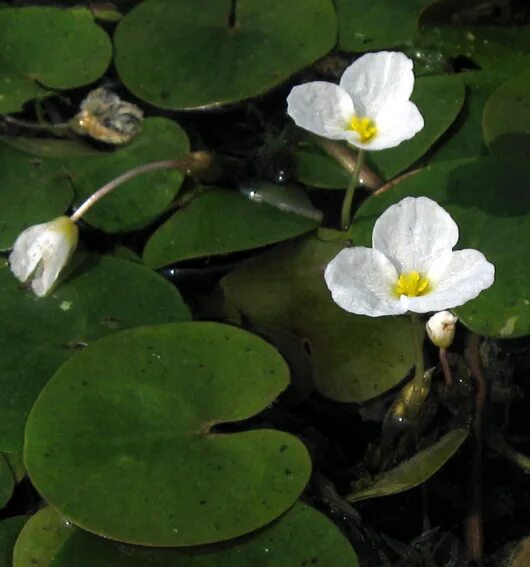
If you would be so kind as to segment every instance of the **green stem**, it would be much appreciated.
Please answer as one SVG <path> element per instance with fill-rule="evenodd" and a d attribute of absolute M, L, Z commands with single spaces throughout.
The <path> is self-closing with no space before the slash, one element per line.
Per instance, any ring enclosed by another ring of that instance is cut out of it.
<path fill-rule="evenodd" d="M 70 219 L 75 222 L 79 220 L 90 208 L 106 195 L 127 181 L 139 175 L 153 171 L 167 169 L 176 169 L 181 168 L 181 160 L 162 160 L 164 161 L 153 162 L 136 167 L 128 171 L 106 184 L 95 192 L 82 203 L 71 216 Z"/>
<path fill-rule="evenodd" d="M 352 214 L 351 211 L 355 190 L 358 184 L 361 170 L 364 160 L 364 150 L 359 149 L 354 169 L 349 183 L 347 187 L 342 206 L 341 215 L 341 230 L 347 230 L 351 223 Z"/>
<path fill-rule="evenodd" d="M 416 313 L 411 313 L 411 329 L 415 360 L 415 372 L 413 382 L 420 387 L 422 386 L 425 372 L 424 366 L 423 349 L 423 331 L 419 317 Z"/>

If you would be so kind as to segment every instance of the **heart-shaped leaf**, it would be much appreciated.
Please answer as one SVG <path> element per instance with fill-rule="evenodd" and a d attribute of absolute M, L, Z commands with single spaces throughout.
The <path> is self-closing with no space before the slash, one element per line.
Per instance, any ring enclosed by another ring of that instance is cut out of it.
<path fill-rule="evenodd" d="M 216 323 L 183 323 L 130 330 L 96 341 L 64 364 L 42 391 L 28 418 L 25 442 L 25 460 L 29 476 L 43 496 L 74 523 L 90 531 L 125 542 L 165 546 L 198 545 L 237 537 L 263 526 L 283 513 L 299 496 L 309 478 L 311 466 L 307 449 L 297 438 L 277 430 L 257 429 L 228 434 L 211 431 L 216 424 L 247 419 L 270 404 L 289 384 L 288 366 L 272 346 L 248 332 Z"/>
<path fill-rule="evenodd" d="M 350 502 L 354 502 L 399 493 L 410 489 L 426 481 L 438 471 L 456 452 L 468 436 L 468 429 L 455 429 L 446 434 L 433 445 L 419 452 L 412 457 L 380 475 L 367 484 L 364 482 L 346 497 Z"/>
<path fill-rule="evenodd" d="M 0 113 L 14 112 L 20 110 L 26 101 L 47 96 L 50 89 L 68 89 L 78 87 L 95 81 L 103 74 L 110 62 L 111 54 L 111 45 L 108 36 L 94 21 L 94 17 L 88 9 L 81 7 L 69 9 L 49 7 L 27 7 L 21 8 L 4 9 L 0 11 L 0 85 Z"/>
<path fill-rule="evenodd" d="M 0 307 L 0 349 L 4 353 L 0 360 L 0 450 L 7 452 L 21 451 L 23 432 L 27 414 L 43 386 L 65 359 L 94 339 L 119 330 L 140 325 L 189 320 L 190 314 L 176 289 L 161 277 L 146 268 L 127 261 L 111 258 L 88 261 L 57 288 L 51 296 L 39 299 L 24 289 L 15 279 L 5 264 L 0 269 L 0 288 L 3 298 Z"/>
<path fill-rule="evenodd" d="M 530 334 L 530 302 L 527 298 L 530 285 L 530 193 L 528 189 L 530 181 L 530 171 L 527 164 L 491 158 L 479 158 L 474 160 L 465 160 L 442 163 L 428 168 L 400 183 L 382 195 L 370 198 L 361 206 L 356 217 L 353 234 L 356 243 L 360 245 L 370 245 L 373 224 L 378 216 L 389 206 L 407 196 L 427 196 L 436 201 L 450 212 L 459 227 L 460 235 L 457 248 L 473 248 L 482 252 L 495 267 L 495 284 L 476 298 L 456 310 L 463 323 L 472 330 L 481 335 L 509 338 Z"/>
<path fill-rule="evenodd" d="M 222 284 L 228 303 L 238 309 L 255 324 L 286 330 L 302 338 L 309 347 L 315 369 L 316 388 L 324 395 L 332 399 L 345 402 L 358 402 L 374 397 L 396 385 L 407 373 L 413 363 L 413 350 L 409 321 L 404 317 L 370 318 L 346 313 L 334 303 L 324 281 L 324 267 L 346 245 L 343 240 L 324 242 L 314 235 L 295 242 L 283 244 L 272 250 L 248 260 L 224 278 Z"/>
<path fill-rule="evenodd" d="M 298 236 L 312 230 L 318 226 L 318 222 L 300 215 L 284 212 L 266 203 L 254 203 L 239 192 L 218 189 L 202 193 L 184 208 L 177 212 L 156 231 L 147 242 L 143 255 L 144 262 L 151 267 L 158 268 L 182 260 L 223 254 L 256 248 Z"/>
<path fill-rule="evenodd" d="M 122 19 L 115 34 L 116 66 L 122 81 L 139 98 L 162 108 L 181 109 L 208 107 L 234 102 L 261 94 L 284 81 L 292 74 L 323 56 L 334 46 L 336 38 L 336 18 L 332 3 L 328 0 L 269 0 L 265 3 L 260 0 L 219 0 L 213 3 L 208 0 L 145 0 Z"/>

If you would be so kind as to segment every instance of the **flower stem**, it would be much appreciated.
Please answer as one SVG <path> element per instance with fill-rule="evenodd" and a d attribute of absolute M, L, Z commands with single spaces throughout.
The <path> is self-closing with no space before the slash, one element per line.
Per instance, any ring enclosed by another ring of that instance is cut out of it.
<path fill-rule="evenodd" d="M 341 230 L 347 230 L 351 223 L 351 218 L 352 216 L 351 211 L 354 194 L 359 181 L 360 174 L 364 159 L 364 150 L 359 149 L 353 172 L 345 194 L 341 212 Z"/>
<path fill-rule="evenodd" d="M 415 313 L 411 313 L 411 329 L 415 361 L 415 371 L 413 381 L 417 386 L 422 386 L 425 372 L 423 353 L 423 330 L 418 315 Z"/>
<path fill-rule="evenodd" d="M 122 184 L 139 175 L 149 172 L 164 169 L 176 169 L 181 167 L 182 160 L 165 160 L 163 161 L 153 162 L 136 167 L 119 176 L 103 186 L 94 193 L 85 201 L 79 207 L 70 217 L 73 222 L 78 220 L 95 204 L 106 195 Z"/>

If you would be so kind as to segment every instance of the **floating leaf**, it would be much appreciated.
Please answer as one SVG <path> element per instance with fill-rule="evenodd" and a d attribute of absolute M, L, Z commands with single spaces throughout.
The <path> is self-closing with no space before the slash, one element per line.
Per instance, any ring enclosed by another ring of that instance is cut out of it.
<path fill-rule="evenodd" d="M 49 7 L 27 7 L 21 8 L 4 9 L 0 11 L 0 86 L 0 113 L 19 111 L 24 103 L 32 99 L 47 96 L 50 89 L 68 89 L 78 87 L 95 81 L 103 74 L 110 62 L 111 54 L 111 45 L 108 36 L 94 21 L 93 15 L 88 9 L 80 7 L 69 9 Z"/>
<path fill-rule="evenodd" d="M 0 509 L 8 502 L 12 495 L 15 483 L 14 480 L 13 473 L 10 466 L 2 455 L 0 455 Z"/>
<path fill-rule="evenodd" d="M 157 268 L 182 260 L 216 255 L 251 249 L 274 243 L 307 233 L 317 227 L 319 223 L 299 215 L 284 212 L 266 203 L 255 203 L 238 192 L 218 189 L 206 192 L 198 196 L 184 208 L 178 211 L 155 232 L 148 241 L 143 254 L 144 262 L 151 267 Z"/>
<path fill-rule="evenodd" d="M 409 0 L 405 2 L 389 2 L 385 0 L 372 0 L 368 2 L 361 0 L 336 0 L 339 24 L 339 40 L 338 47 L 344 51 L 361 52 L 382 49 L 410 43 L 417 35 L 417 21 L 421 8 L 427 4 L 429 0 Z"/>
<path fill-rule="evenodd" d="M 0 268 L 0 288 L 2 295 L 0 310 L 0 349 L 3 354 L 0 361 L 0 450 L 7 452 L 21 451 L 26 417 L 39 392 L 63 361 L 90 341 L 118 330 L 140 325 L 189 320 L 190 315 L 180 296 L 173 286 L 152 271 L 128 261 L 102 257 L 98 262 L 88 262 L 57 288 L 51 296 L 39 299 L 22 288 L 5 265 Z"/>
<path fill-rule="evenodd" d="M 455 454 L 467 437 L 468 433 L 467 429 L 460 428 L 453 430 L 446 434 L 433 445 L 419 452 L 411 458 L 401 463 L 394 468 L 383 473 L 367 485 L 357 488 L 345 498 L 349 501 L 354 502 L 399 493 L 415 487 L 429 479 Z"/>
<path fill-rule="evenodd" d="M 459 74 L 459 78 L 466 85 L 466 98 L 463 110 L 449 129 L 447 133 L 433 149 L 430 153 L 428 161 L 430 164 L 465 158 L 472 158 L 487 155 L 488 151 L 482 133 L 482 123 L 483 111 L 486 101 L 499 83 L 499 78 L 481 71 L 474 71 Z"/>
<path fill-rule="evenodd" d="M 409 167 L 422 157 L 435 142 L 449 127 L 453 122 L 462 108 L 464 102 L 465 92 L 464 86 L 458 76 L 444 75 L 440 76 L 431 76 L 419 78 L 415 83 L 414 90 L 411 98 L 417 105 L 425 121 L 425 127 L 411 139 L 394 148 L 375 152 L 368 152 L 369 161 L 385 179 L 390 180 Z"/>
<path fill-rule="evenodd" d="M 227 302 L 238 309 L 255 324 L 284 329 L 307 341 L 314 363 L 316 387 L 324 395 L 332 399 L 345 402 L 358 402 L 374 397 L 396 385 L 407 373 L 414 363 L 409 321 L 404 317 L 370 318 L 346 313 L 334 303 L 324 281 L 324 267 L 345 245 L 344 240 L 324 242 L 312 236 L 296 242 L 284 244 L 245 262 L 222 280 Z"/>
<path fill-rule="evenodd" d="M 217 106 L 259 95 L 282 82 L 295 72 L 312 63 L 332 49 L 336 39 L 336 18 L 332 3 L 328 0 L 270 0 L 265 3 L 260 0 L 231 1 L 224 0 L 213 3 L 208 0 L 146 0 L 132 10 L 121 21 L 115 33 L 116 64 L 119 75 L 128 89 L 141 99 L 162 108 L 183 109 Z"/>
<path fill-rule="evenodd" d="M 159 546 L 186 546 L 220 541 L 243 535 L 272 521 L 293 504 L 309 479 L 311 465 L 307 449 L 295 436 L 275 430 L 259 429 L 228 434 L 212 432 L 215 424 L 244 420 L 268 406 L 289 384 L 288 366 L 272 346 L 248 332 L 216 323 L 181 323 L 126 331 L 93 343 L 62 366 L 41 393 L 28 418 L 25 442 L 25 460 L 30 478 L 42 495 L 70 520 L 88 530 L 120 541 Z"/>
<path fill-rule="evenodd" d="M 509 80 L 496 90 L 489 98 L 484 108 L 483 122 L 484 138 L 491 152 L 500 156 L 506 155 L 514 158 L 527 159 L 530 155 L 530 96 L 529 92 L 530 68 L 527 71 Z"/>
<path fill-rule="evenodd" d="M 14 149 L 5 143 L 0 142 L 0 250 L 6 250 L 11 248 L 16 238 L 22 230 L 32 225 L 49 221 L 63 214 L 72 201 L 72 191 L 64 170 L 57 162 L 34 157 Z"/>
<path fill-rule="evenodd" d="M 155 161 L 178 159 L 189 153 L 189 143 L 186 133 L 176 122 L 163 118 L 149 118 L 144 121 L 141 132 L 127 145 L 116 150 L 102 152 L 97 156 L 88 156 L 78 159 L 69 160 L 66 165 L 74 187 L 76 205 L 78 205 L 104 184 L 135 167 Z M 143 227 L 161 214 L 177 194 L 184 176 L 178 169 L 156 171 L 140 175 L 122 185 L 99 202 L 83 217 L 89 223 L 108 232 L 127 231 Z"/>
<path fill-rule="evenodd" d="M 38 567 L 48 567 L 52 564 L 52 560 L 61 546 L 69 537 L 74 528 L 60 516 L 53 507 L 45 507 L 29 518 L 20 532 L 13 551 L 13 567 L 26 567 L 32 565 L 38 565 Z"/>
<path fill-rule="evenodd" d="M 115 543 L 90 535 L 79 530 L 74 533 L 62 547 L 50 567 L 124 567 L 143 567 L 148 564 L 157 567 L 247 567 L 251 565 L 256 567 L 280 565 L 299 566 L 317 565 L 339 567 L 358 567 L 358 562 L 355 553 L 346 539 L 340 532 L 323 514 L 304 504 L 298 502 L 281 518 L 269 526 L 258 532 L 222 548 L 206 548 L 189 551 L 179 550 L 142 549 Z"/>
<path fill-rule="evenodd" d="M 20 531 L 24 525 L 28 517 L 29 516 L 16 516 L 4 520 L 0 522 L 0 565 L 7 567 L 12 565 L 13 559 L 13 549 L 17 538 Z"/>
<path fill-rule="evenodd" d="M 528 189 L 530 178 L 530 170 L 526 164 L 491 158 L 480 158 L 473 160 L 458 160 L 429 167 L 417 174 L 404 180 L 389 191 L 366 201 L 359 210 L 354 225 L 354 241 L 361 245 L 370 245 L 373 222 L 389 206 L 407 196 L 426 196 L 432 198 L 449 211 L 459 226 L 460 235 L 457 248 L 474 248 L 482 252 L 495 267 L 495 284 L 476 298 L 456 310 L 463 323 L 478 334 L 505 338 L 522 336 L 530 333 L 530 266 L 528 259 L 530 252 L 530 193 Z"/>

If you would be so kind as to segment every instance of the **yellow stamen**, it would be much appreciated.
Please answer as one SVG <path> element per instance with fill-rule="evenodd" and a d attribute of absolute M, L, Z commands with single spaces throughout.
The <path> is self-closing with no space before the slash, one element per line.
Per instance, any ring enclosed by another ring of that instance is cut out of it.
<path fill-rule="evenodd" d="M 367 117 L 360 117 L 354 116 L 351 120 L 349 125 L 349 129 L 354 131 L 358 133 L 360 137 L 360 142 L 365 143 L 369 141 L 375 137 L 377 133 L 377 128 L 374 121 Z"/>
<path fill-rule="evenodd" d="M 411 297 L 421 296 L 430 292 L 430 280 L 417 272 L 413 271 L 407 273 L 401 274 L 396 282 L 394 291 L 397 296 L 405 295 Z"/>

